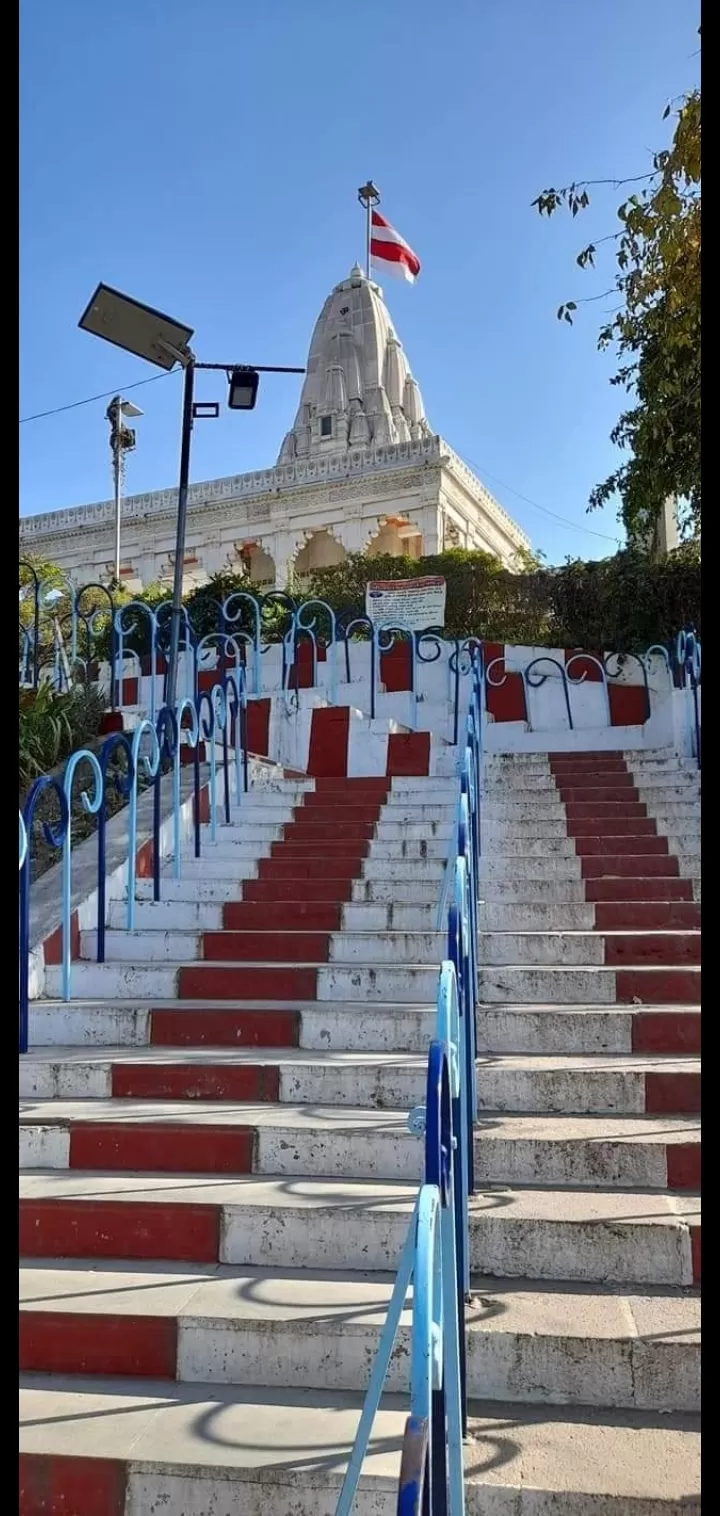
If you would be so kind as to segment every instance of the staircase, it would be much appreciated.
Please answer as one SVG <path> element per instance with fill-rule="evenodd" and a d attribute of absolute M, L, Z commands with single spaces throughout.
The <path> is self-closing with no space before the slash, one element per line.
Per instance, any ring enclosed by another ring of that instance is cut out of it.
<path fill-rule="evenodd" d="M 51 998 L 31 1008 L 31 1053 L 21 1061 L 22 1516 L 332 1516 L 421 1171 L 421 1146 L 407 1129 L 407 1110 L 421 1101 L 443 937 L 434 926 L 457 795 L 451 779 L 282 779 L 252 794 L 154 903 L 140 881 L 135 933 L 126 933 L 123 903 L 111 904 L 105 965 L 95 964 L 93 933 L 83 938 L 70 1006 Z M 699 1222 L 698 776 L 665 753 L 493 756 L 486 765 L 482 837 L 477 1192 L 471 1201 L 472 1296 L 468 1309 L 468 1388 L 473 1403 L 467 1454 L 469 1516 L 673 1516 L 699 1512 L 697 1463 Z M 408 1380 L 409 1314 L 404 1319 L 356 1504 L 357 1516 L 394 1516 Z"/>

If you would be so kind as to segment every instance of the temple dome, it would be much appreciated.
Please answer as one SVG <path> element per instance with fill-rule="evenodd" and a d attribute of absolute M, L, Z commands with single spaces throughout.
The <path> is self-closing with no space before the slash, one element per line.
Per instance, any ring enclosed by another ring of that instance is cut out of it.
<path fill-rule="evenodd" d="M 294 425 L 283 441 L 278 461 L 282 463 L 363 447 L 392 444 L 432 435 L 425 417 L 421 394 L 393 328 L 380 289 L 356 264 L 348 278 L 336 286 L 324 304 L 313 333 L 302 392 Z"/>

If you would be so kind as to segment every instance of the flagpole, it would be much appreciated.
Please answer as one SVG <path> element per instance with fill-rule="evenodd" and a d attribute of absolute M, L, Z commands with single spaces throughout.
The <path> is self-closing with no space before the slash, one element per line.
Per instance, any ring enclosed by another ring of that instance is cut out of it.
<path fill-rule="evenodd" d="M 372 208 L 380 204 L 380 193 L 372 181 L 368 179 L 368 183 L 358 189 L 358 199 L 365 209 L 366 213 L 366 270 L 368 281 L 371 277 L 371 251 L 372 229 Z"/>

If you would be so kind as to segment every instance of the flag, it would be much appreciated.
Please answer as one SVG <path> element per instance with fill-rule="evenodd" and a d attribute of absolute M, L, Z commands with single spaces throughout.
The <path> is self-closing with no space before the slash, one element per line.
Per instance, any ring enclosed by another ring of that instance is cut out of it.
<path fill-rule="evenodd" d="M 383 269 L 389 276 L 403 278 L 412 284 L 422 268 L 420 262 L 416 255 L 400 235 L 374 208 L 371 217 L 371 243 L 370 248 L 371 258 L 374 263 L 382 265 Z"/>

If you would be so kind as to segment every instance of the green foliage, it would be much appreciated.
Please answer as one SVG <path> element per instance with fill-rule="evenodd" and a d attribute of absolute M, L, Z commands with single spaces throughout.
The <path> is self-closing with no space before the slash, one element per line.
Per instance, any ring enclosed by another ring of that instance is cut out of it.
<path fill-rule="evenodd" d="M 642 538 L 653 525 L 668 496 L 677 498 L 682 514 L 681 524 L 687 533 L 699 535 L 701 519 L 700 410 L 701 95 L 699 88 L 686 96 L 680 106 L 670 147 L 654 154 L 652 172 L 637 177 L 647 182 L 639 193 L 632 193 L 616 210 L 622 230 L 600 241 L 614 243 L 616 267 L 613 292 L 618 298 L 618 308 L 599 332 L 598 347 L 615 349 L 620 365 L 611 382 L 632 394 L 635 403 L 620 415 L 610 440 L 631 455 L 591 492 L 589 509 L 601 506 L 617 495 L 621 503 L 621 515 L 630 537 Z M 563 188 L 543 191 L 532 203 L 542 217 L 565 207 L 574 216 L 589 206 L 588 185 L 604 181 L 586 181 Z M 596 244 L 590 243 L 577 255 L 577 264 L 583 269 L 595 267 Z M 567 301 L 558 308 L 557 317 L 571 325 L 577 302 Z"/>
<path fill-rule="evenodd" d="M 104 695 L 91 686 L 77 685 L 69 692 L 58 693 L 47 683 L 41 683 L 37 691 L 21 689 L 19 695 L 19 786 L 21 795 L 37 776 L 48 772 L 66 759 L 72 752 L 96 739 L 105 704 Z"/>
<path fill-rule="evenodd" d="M 368 579 L 395 579 L 442 574 L 447 582 L 445 634 L 461 638 L 476 636 L 492 641 L 536 646 L 579 647 L 632 651 L 673 638 L 681 627 L 692 622 L 700 632 L 700 563 L 698 550 L 690 545 L 653 564 L 643 553 L 630 550 L 599 562 L 570 561 L 563 569 L 530 568 L 527 573 L 510 573 L 491 555 L 458 550 L 420 559 L 350 556 L 343 564 L 317 571 L 310 584 L 311 593 L 329 602 L 336 612 L 363 615 L 365 607 L 365 585 Z"/>

